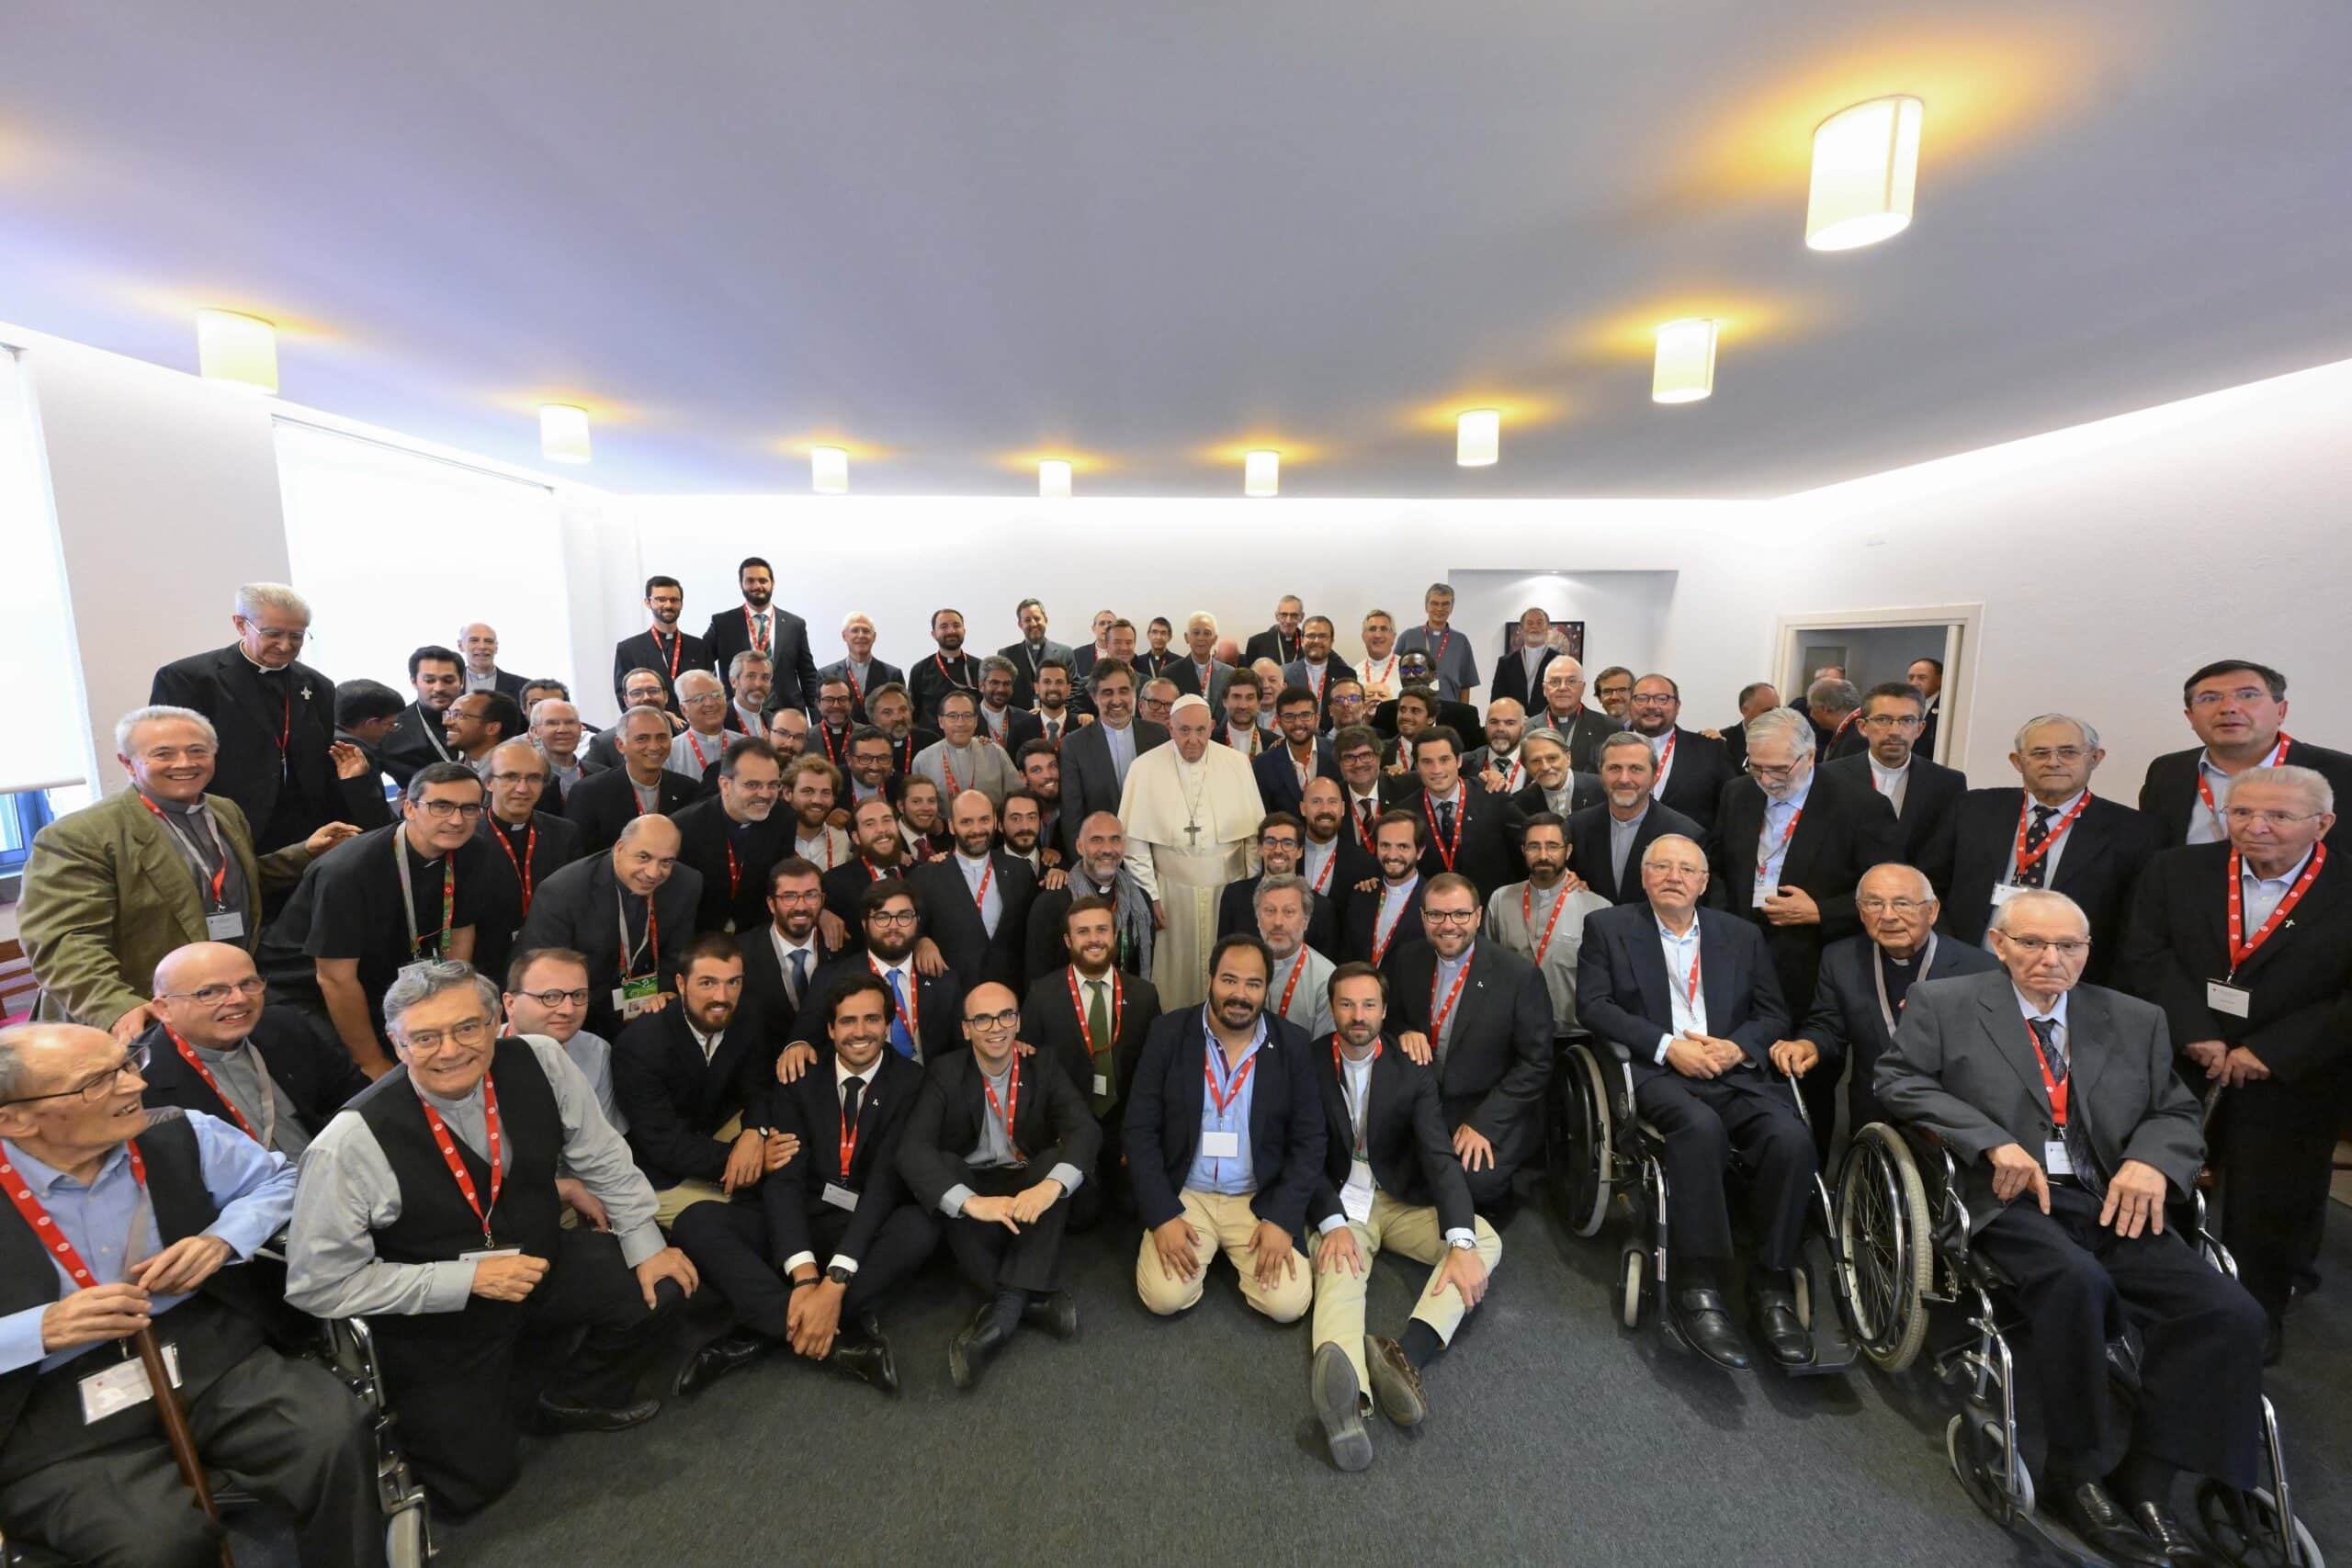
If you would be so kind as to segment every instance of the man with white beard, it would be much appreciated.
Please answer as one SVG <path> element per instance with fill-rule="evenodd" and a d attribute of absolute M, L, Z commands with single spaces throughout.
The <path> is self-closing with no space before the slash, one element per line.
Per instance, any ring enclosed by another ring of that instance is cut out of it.
<path fill-rule="evenodd" d="M 1153 905 L 1156 938 L 1152 977 L 1165 1010 L 1181 1010 L 1201 1004 L 1207 993 L 1208 962 L 1216 939 L 1218 906 L 1225 886 L 1254 870 L 1255 836 L 1265 809 L 1248 758 L 1230 748 L 1210 746 L 1214 719 L 1209 704 L 1196 695 L 1185 695 L 1172 705 L 1170 725 L 1172 744 L 1138 756 L 1129 770 L 1119 814 L 1126 837 L 1125 863 Z"/>

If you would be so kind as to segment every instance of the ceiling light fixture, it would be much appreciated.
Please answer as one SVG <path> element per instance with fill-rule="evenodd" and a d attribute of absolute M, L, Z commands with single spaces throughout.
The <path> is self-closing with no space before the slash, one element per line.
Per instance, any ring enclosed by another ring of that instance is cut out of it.
<path fill-rule="evenodd" d="M 849 488 L 849 457 L 846 448 L 819 446 L 811 449 L 812 489 L 820 494 L 845 494 Z"/>
<path fill-rule="evenodd" d="M 1273 497 L 1278 494 L 1280 453 L 1270 448 L 1248 451 L 1245 456 L 1245 495 L 1253 498 Z"/>
<path fill-rule="evenodd" d="M 1653 401 L 1669 404 L 1697 401 L 1712 395 L 1718 324 L 1714 319 L 1689 318 L 1665 323 L 1657 329 L 1653 392 Z"/>
<path fill-rule="evenodd" d="M 1069 460 L 1047 458 L 1038 462 L 1039 495 L 1046 499 L 1069 499 L 1072 492 L 1072 465 Z"/>
<path fill-rule="evenodd" d="M 1457 465 L 1464 467 L 1493 466 L 1498 458 L 1500 412 L 1497 410 L 1486 409 L 1463 412 L 1457 420 Z"/>
<path fill-rule="evenodd" d="M 542 456 L 548 460 L 573 464 L 584 464 L 592 460 L 588 414 L 586 409 L 574 405 L 548 404 L 540 406 L 539 416 Z"/>
<path fill-rule="evenodd" d="M 273 323 L 243 312 L 202 308 L 197 311 L 200 374 L 206 378 L 248 386 L 275 395 L 279 389 Z"/>
<path fill-rule="evenodd" d="M 1815 130 L 1805 244 L 1817 251 L 1844 251 L 1883 241 L 1906 229 L 1912 220 L 1923 112 L 1922 99 L 1899 94 L 1854 105 L 1825 119 Z"/>

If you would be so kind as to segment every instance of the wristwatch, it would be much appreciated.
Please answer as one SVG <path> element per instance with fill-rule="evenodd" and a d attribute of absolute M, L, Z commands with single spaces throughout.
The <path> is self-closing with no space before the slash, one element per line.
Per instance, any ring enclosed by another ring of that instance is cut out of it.
<path fill-rule="evenodd" d="M 826 1269 L 825 1278 L 834 1284 L 845 1286 L 850 1280 L 852 1276 L 851 1271 L 837 1264 Z"/>
<path fill-rule="evenodd" d="M 1471 1238 L 1456 1238 L 1449 1244 L 1454 1250 L 1476 1250 L 1476 1245 L 1475 1237 Z"/>

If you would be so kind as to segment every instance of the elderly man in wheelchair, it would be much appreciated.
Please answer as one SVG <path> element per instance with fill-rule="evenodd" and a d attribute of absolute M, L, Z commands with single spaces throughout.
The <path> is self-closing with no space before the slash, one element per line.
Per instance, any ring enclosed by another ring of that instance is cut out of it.
<path fill-rule="evenodd" d="M 2187 1565 L 2237 1559 L 2275 1537 L 2282 1562 L 2305 1561 L 2284 1495 L 2283 1465 L 2261 1383 L 2262 1314 L 2203 1230 L 2194 1186 L 2204 1154 L 2197 1100 L 2175 1076 L 2164 1015 L 2143 1000 L 2078 982 L 2088 953 L 2089 925 L 2078 905 L 2056 892 L 2019 890 L 1996 909 L 1990 941 L 2001 970 L 1920 983 L 1911 988 L 1894 1045 L 1876 1065 L 1874 1092 L 1893 1122 L 1862 1128 L 1839 1179 L 1841 1255 L 1859 1338 L 1880 1365 L 1899 1370 L 1920 1349 L 1929 1300 L 1960 1303 L 1973 1332 L 1935 1363 L 1940 1375 L 1969 1389 L 1971 1409 L 1947 1433 L 1953 1467 L 1977 1501 L 2002 1521 L 2046 1529 L 2033 1497 L 2056 1498 L 2053 1512 L 2094 1554 L 2120 1563 Z M 2174 1509 L 2183 1474 L 2210 1478 L 2199 1502 L 2208 1539 L 2192 1536 Z M 2276 1494 L 2253 1490 L 2267 1457 Z"/>

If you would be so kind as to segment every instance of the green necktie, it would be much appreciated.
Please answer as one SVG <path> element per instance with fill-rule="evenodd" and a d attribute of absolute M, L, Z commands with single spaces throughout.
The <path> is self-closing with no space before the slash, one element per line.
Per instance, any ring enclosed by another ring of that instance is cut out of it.
<path fill-rule="evenodd" d="M 1112 1058 L 1114 1043 L 1109 1007 L 1106 998 L 1106 983 L 1101 980 L 1090 980 L 1089 1032 L 1098 1053 L 1094 1060 L 1106 1081 L 1112 1081 Z M 1106 1092 L 1093 1096 L 1094 1109 L 1098 1116 L 1108 1111 L 1115 1102 L 1115 1093 Z"/>

